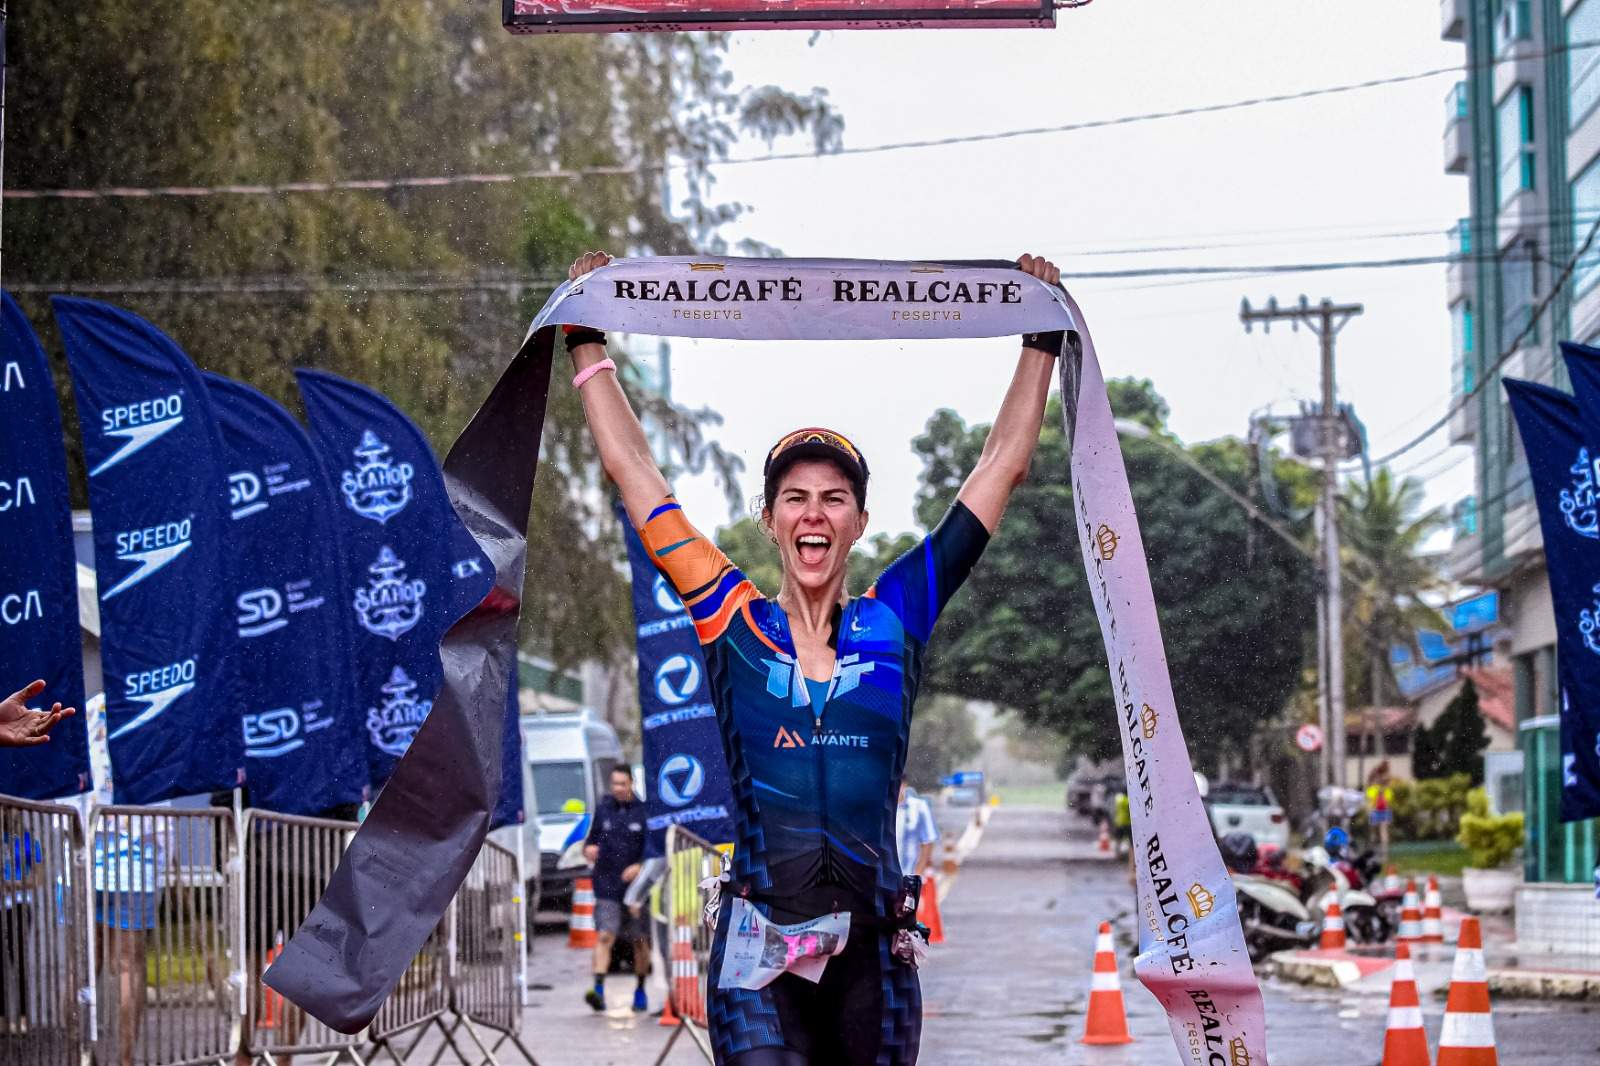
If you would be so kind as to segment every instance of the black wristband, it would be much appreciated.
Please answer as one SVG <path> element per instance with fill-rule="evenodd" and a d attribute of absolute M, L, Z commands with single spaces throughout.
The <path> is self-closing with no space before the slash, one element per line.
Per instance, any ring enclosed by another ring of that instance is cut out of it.
<path fill-rule="evenodd" d="M 1027 333 L 1022 336 L 1022 346 L 1031 349 L 1043 352 L 1053 357 L 1060 357 L 1064 343 L 1065 331 L 1061 330 L 1052 331 Z"/>
<path fill-rule="evenodd" d="M 606 334 L 598 330 L 587 328 L 578 328 L 565 333 L 564 341 L 566 349 L 569 353 L 578 346 L 592 343 L 604 346 L 607 340 Z"/>

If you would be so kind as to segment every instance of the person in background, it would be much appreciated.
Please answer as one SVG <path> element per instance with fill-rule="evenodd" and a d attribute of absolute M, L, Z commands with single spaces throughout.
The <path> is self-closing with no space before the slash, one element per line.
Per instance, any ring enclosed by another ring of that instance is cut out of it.
<path fill-rule="evenodd" d="M 47 683 L 41 679 L 33 682 L 0 702 L 0 747 L 16 747 L 37 745 L 47 743 L 49 739 L 48 733 L 60 720 L 76 713 L 74 708 L 55 703 L 49 712 L 29 708 L 26 703 L 45 689 Z"/>
<path fill-rule="evenodd" d="M 1390 826 L 1393 819 L 1394 792 L 1390 784 L 1390 769 L 1388 761 L 1383 761 L 1371 773 L 1365 795 L 1368 809 L 1369 825 L 1375 829 L 1380 863 L 1388 863 Z"/>
<path fill-rule="evenodd" d="M 896 815 L 896 837 L 901 873 L 905 875 L 916 875 L 925 879 L 932 875 L 934 846 L 940 838 L 930 804 L 913 789 L 902 781 Z"/>
<path fill-rule="evenodd" d="M 595 1011 L 605 1011 L 604 980 L 610 967 L 612 949 L 619 937 L 632 942 L 637 983 L 632 1004 L 634 1011 L 648 1011 L 645 982 L 649 972 L 650 957 L 646 919 L 639 912 L 623 905 L 627 887 L 639 875 L 645 847 L 645 804 L 634 794 L 631 770 L 623 764 L 611 770 L 608 795 L 600 800 L 585 842 L 584 855 L 593 868 L 597 939 L 594 956 L 593 987 L 585 993 L 585 1000 Z"/>

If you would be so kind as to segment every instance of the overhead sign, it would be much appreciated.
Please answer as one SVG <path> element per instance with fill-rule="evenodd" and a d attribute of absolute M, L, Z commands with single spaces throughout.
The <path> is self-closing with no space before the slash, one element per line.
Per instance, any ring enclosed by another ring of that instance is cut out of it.
<path fill-rule="evenodd" d="M 979 28 L 1051 28 L 1055 24 L 1053 0 L 502 0 L 502 23 L 509 32 L 520 34 L 717 29 Z"/>
<path fill-rule="evenodd" d="M 1452 626 L 1457 634 L 1466 634 L 1491 627 L 1499 623 L 1498 598 L 1498 591 L 1489 591 L 1459 602 L 1449 607 L 1449 618 Z"/>
<path fill-rule="evenodd" d="M 943 780 L 944 784 L 955 787 L 980 786 L 984 783 L 984 773 L 980 771 L 957 771 L 946 776 Z"/>
<path fill-rule="evenodd" d="M 1307 723 L 1298 729 L 1295 736 L 1296 745 L 1304 752 L 1313 753 L 1321 749 L 1324 741 L 1323 731 L 1316 725 Z"/>

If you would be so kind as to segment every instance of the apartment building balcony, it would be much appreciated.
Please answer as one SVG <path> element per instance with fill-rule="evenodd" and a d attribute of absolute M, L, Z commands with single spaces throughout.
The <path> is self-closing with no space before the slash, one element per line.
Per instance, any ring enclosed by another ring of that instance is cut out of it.
<path fill-rule="evenodd" d="M 1445 40 L 1464 40 L 1468 0 L 1441 0 L 1441 38 Z"/>
<path fill-rule="evenodd" d="M 1446 273 L 1447 285 L 1447 306 L 1453 307 L 1464 299 L 1470 299 L 1474 294 L 1476 264 L 1472 258 L 1474 245 L 1472 230 L 1472 219 L 1460 219 L 1448 233 L 1448 251 L 1454 258 L 1447 263 Z"/>
<path fill-rule="evenodd" d="M 1479 533 L 1479 518 L 1476 496 L 1467 496 L 1452 507 L 1452 520 L 1453 534 L 1451 546 L 1446 554 L 1445 565 L 1447 576 L 1454 582 L 1465 584 L 1482 573 L 1482 542 Z"/>
<path fill-rule="evenodd" d="M 1444 168 L 1447 173 L 1456 174 L 1466 173 L 1470 158 L 1472 133 L 1468 116 L 1468 95 L 1466 82 L 1457 82 L 1446 97 L 1446 125 L 1443 138 Z"/>
<path fill-rule="evenodd" d="M 1494 99 L 1500 100 L 1514 84 L 1539 84 L 1542 80 L 1544 55 L 1535 32 L 1535 9 L 1530 0 L 1507 0 L 1494 24 L 1494 54 L 1497 60 L 1494 71 Z"/>
<path fill-rule="evenodd" d="M 1543 244 L 1548 224 L 1548 208 L 1546 199 L 1539 187 L 1518 190 L 1500 206 L 1497 221 L 1496 247 L 1503 252 L 1516 242 L 1521 241 L 1530 242 L 1537 246 Z"/>

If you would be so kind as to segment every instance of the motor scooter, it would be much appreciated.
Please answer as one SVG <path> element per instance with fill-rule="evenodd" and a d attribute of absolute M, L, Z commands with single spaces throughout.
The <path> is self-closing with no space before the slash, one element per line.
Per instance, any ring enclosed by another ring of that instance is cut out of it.
<path fill-rule="evenodd" d="M 1316 946 L 1320 936 L 1321 919 L 1304 901 L 1283 882 L 1260 876 L 1252 872 L 1257 862 L 1255 844 L 1247 834 L 1230 834 L 1218 843 L 1235 888 L 1240 919 L 1251 961 L 1259 961 L 1276 951 Z"/>
<path fill-rule="evenodd" d="M 1374 896 L 1362 888 L 1363 880 L 1357 867 L 1348 860 L 1332 858 L 1324 847 L 1316 846 L 1302 852 L 1302 861 L 1308 871 L 1302 886 L 1301 899 L 1320 920 L 1326 907 L 1325 899 L 1331 894 L 1338 899 L 1348 938 L 1357 943 L 1380 944 L 1386 942 L 1393 936 L 1396 926 L 1383 910 Z"/>

